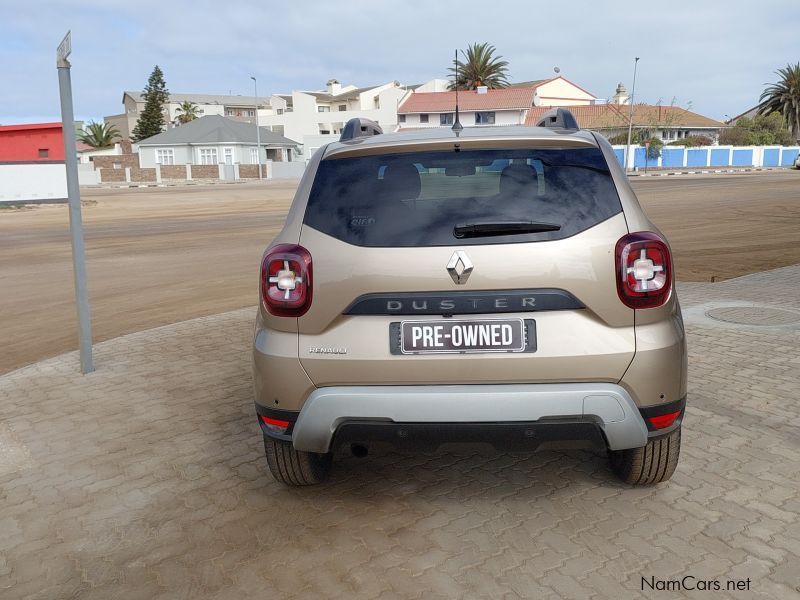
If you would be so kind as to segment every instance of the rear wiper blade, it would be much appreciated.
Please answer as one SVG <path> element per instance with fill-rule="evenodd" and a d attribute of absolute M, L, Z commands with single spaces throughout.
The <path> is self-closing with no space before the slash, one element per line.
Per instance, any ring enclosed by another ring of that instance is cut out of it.
<path fill-rule="evenodd" d="M 561 229 L 560 225 L 549 223 L 526 221 L 483 221 L 477 222 L 457 224 L 454 228 L 453 232 L 455 237 L 460 239 L 470 237 L 483 237 L 557 231 Z"/>

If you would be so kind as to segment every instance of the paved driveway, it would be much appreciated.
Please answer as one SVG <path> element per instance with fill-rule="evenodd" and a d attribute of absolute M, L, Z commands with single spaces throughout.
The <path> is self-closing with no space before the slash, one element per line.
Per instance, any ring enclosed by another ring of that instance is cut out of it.
<path fill-rule="evenodd" d="M 311 489 L 285 489 L 268 476 L 251 404 L 249 354 L 252 308 L 190 321 L 111 340 L 96 347 L 97 373 L 80 377 L 75 353 L 39 363 L 0 377 L 0 596 L 4 598 L 383 598 L 406 597 L 588 598 L 677 597 L 685 594 L 642 590 L 642 577 L 656 587 L 689 574 L 686 584 L 715 579 L 724 589 L 730 579 L 750 590 L 730 594 L 689 592 L 686 597 L 793 598 L 800 585 L 800 403 L 800 265 L 715 284 L 680 285 L 690 346 L 690 397 L 681 464 L 671 482 L 650 488 L 631 489 L 613 480 L 602 456 L 584 452 L 500 454 L 473 448 L 429 454 L 374 452 L 366 459 L 338 456 L 331 483 Z"/>

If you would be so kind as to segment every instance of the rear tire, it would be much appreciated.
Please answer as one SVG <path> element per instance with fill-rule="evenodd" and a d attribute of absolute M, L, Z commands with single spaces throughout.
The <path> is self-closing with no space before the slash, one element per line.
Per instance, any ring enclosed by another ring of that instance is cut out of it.
<path fill-rule="evenodd" d="M 278 481 L 287 485 L 296 486 L 314 485 L 325 481 L 330 473 L 332 458 L 332 453 L 321 454 L 299 451 L 294 448 L 291 442 L 280 441 L 264 436 L 265 451 L 268 465 L 272 475 Z"/>
<path fill-rule="evenodd" d="M 681 431 L 679 426 L 675 431 L 663 437 L 649 441 L 645 447 L 613 451 L 609 451 L 609 457 L 611 469 L 623 482 L 633 485 L 649 485 L 669 480 L 678 464 L 681 440 Z"/>

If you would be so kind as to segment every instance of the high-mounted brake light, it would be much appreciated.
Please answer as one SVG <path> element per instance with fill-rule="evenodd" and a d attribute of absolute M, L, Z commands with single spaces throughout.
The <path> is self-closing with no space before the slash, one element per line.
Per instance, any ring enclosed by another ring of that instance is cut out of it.
<path fill-rule="evenodd" d="M 260 287 L 262 304 L 270 314 L 287 317 L 299 317 L 306 313 L 310 307 L 312 298 L 312 261 L 310 253 L 300 245 L 283 244 L 271 248 L 264 256 L 261 267 L 261 283 Z"/>
<path fill-rule="evenodd" d="M 620 299 L 632 309 L 653 308 L 663 305 L 668 299 L 672 284 L 672 263 L 669 249 L 665 241 L 653 232 L 637 232 L 626 235 L 616 243 L 616 253 L 617 286 Z"/>

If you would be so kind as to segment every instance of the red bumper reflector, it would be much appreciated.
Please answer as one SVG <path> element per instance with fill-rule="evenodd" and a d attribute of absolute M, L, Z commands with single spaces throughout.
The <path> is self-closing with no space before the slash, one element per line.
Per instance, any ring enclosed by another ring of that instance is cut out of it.
<path fill-rule="evenodd" d="M 288 421 L 271 418 L 266 416 L 260 415 L 261 420 L 267 425 L 274 427 L 285 429 L 289 428 L 290 422 Z"/>
<path fill-rule="evenodd" d="M 681 413 L 683 411 L 679 410 L 674 412 L 656 416 L 648 418 L 648 420 L 655 429 L 663 429 L 671 426 Z"/>

